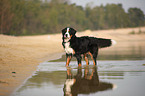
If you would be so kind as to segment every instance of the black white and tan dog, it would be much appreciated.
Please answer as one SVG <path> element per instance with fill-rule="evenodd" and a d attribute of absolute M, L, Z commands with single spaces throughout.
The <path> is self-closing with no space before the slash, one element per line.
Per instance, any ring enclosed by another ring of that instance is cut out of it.
<path fill-rule="evenodd" d="M 91 57 L 93 61 L 93 64 L 96 65 L 96 60 L 98 53 L 98 49 L 101 48 L 108 47 L 116 43 L 114 40 L 101 38 L 90 37 L 86 36 L 80 37 L 76 37 L 76 30 L 70 27 L 67 27 L 62 30 L 62 44 L 65 50 L 66 54 L 66 66 L 69 66 L 70 61 L 73 55 L 74 56 L 75 56 L 77 60 L 78 64 L 78 66 L 81 66 L 81 63 L 82 55 L 84 55 L 84 58 L 86 62 L 86 65 L 89 65 L 89 62 L 87 57 L 88 53 Z"/>

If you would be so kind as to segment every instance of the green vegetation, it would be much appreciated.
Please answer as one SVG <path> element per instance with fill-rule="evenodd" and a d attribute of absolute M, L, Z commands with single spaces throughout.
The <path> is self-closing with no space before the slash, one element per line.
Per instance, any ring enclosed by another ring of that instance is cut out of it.
<path fill-rule="evenodd" d="M 136 34 L 134 30 L 133 29 L 130 33 L 129 31 L 129 34 Z"/>
<path fill-rule="evenodd" d="M 130 32 L 128 33 L 133 35 L 138 34 L 145 34 L 145 31 L 143 31 L 139 28 L 138 32 L 136 32 L 133 30 Z"/>
<path fill-rule="evenodd" d="M 69 26 L 73 27 L 79 31 L 85 30 L 88 29 L 94 30 L 103 29 L 120 28 L 129 27 L 133 27 L 144 26 L 145 24 L 145 17 L 143 13 L 143 11 L 138 8 L 130 8 L 127 13 L 123 10 L 122 4 L 108 4 L 104 6 L 103 5 L 92 8 L 88 5 L 84 8 L 70 3 L 69 0 L 0 0 L 0 32 L 1 34 L 14 35 L 31 35 L 42 34 L 55 33 L 59 33 L 61 29 L 67 26 Z"/>

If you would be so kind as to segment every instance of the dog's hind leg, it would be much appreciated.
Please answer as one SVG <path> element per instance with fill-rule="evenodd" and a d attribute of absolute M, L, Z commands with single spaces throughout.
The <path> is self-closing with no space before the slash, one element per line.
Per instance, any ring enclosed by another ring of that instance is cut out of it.
<path fill-rule="evenodd" d="M 86 60 L 86 65 L 89 65 L 89 61 L 86 53 L 84 55 L 85 62 Z"/>
<path fill-rule="evenodd" d="M 71 62 L 72 55 L 68 54 L 66 54 L 66 66 L 69 66 L 70 60 Z"/>
<path fill-rule="evenodd" d="M 96 59 L 98 55 L 98 48 L 94 48 L 94 50 L 89 52 L 89 56 L 90 54 L 92 61 L 93 59 L 93 64 L 96 65 L 97 63 L 96 64 Z"/>
<path fill-rule="evenodd" d="M 93 60 L 93 64 L 96 65 L 96 59 L 94 59 L 93 55 L 90 51 L 89 54 L 90 55 L 92 60 Z"/>
<path fill-rule="evenodd" d="M 97 65 L 96 58 L 97 58 L 97 54 L 93 54 L 93 57 L 94 65 Z"/>

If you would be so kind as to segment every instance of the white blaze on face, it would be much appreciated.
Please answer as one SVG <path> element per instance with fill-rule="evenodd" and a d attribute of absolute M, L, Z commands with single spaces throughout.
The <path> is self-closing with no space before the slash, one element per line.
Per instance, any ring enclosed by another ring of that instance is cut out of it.
<path fill-rule="evenodd" d="M 70 36 L 69 32 L 70 28 L 67 28 L 67 30 L 65 34 L 64 33 L 65 40 L 64 38 L 65 42 L 68 42 L 70 40 Z"/>
<path fill-rule="evenodd" d="M 67 30 L 65 34 L 66 37 L 69 38 L 70 38 L 69 29 L 71 28 L 67 28 Z"/>
<path fill-rule="evenodd" d="M 67 28 L 67 32 L 69 32 L 69 29 L 71 28 Z"/>

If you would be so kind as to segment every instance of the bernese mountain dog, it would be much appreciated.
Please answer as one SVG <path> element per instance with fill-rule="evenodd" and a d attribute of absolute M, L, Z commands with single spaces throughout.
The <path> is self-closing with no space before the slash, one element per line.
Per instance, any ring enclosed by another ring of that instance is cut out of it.
<path fill-rule="evenodd" d="M 101 38 L 90 37 L 86 36 L 80 37 L 76 37 L 76 30 L 70 27 L 67 27 L 62 30 L 62 44 L 65 50 L 66 54 L 66 66 L 69 66 L 70 61 L 73 55 L 74 56 L 75 56 L 77 60 L 78 64 L 78 66 L 81 66 L 82 55 L 84 55 L 84 58 L 86 62 L 86 65 L 89 65 L 88 54 L 90 55 L 92 60 L 93 60 L 93 64 L 96 65 L 96 60 L 98 53 L 98 49 L 101 48 L 108 47 L 116 43 L 114 40 Z"/>

